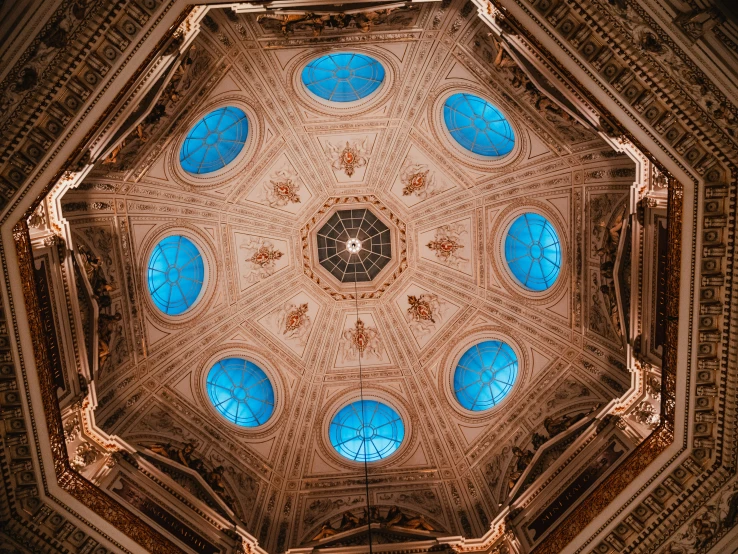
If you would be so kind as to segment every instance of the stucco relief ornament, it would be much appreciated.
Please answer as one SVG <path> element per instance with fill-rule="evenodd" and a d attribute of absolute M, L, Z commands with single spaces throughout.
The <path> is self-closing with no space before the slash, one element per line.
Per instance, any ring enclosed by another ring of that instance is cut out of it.
<path fill-rule="evenodd" d="M 434 239 L 427 244 L 427 247 L 434 252 L 439 261 L 445 265 L 458 269 L 461 264 L 469 261 L 468 258 L 462 257 L 458 251 L 465 247 L 460 243 L 462 235 L 467 232 L 461 224 L 453 224 L 449 225 L 444 225 L 436 229 Z"/>
<path fill-rule="evenodd" d="M 361 319 L 358 318 L 354 326 L 343 331 L 341 343 L 343 361 L 360 358 L 366 354 L 368 356 L 372 355 L 381 360 L 382 356 L 380 338 L 377 329 L 372 327 L 367 327 Z"/>
<path fill-rule="evenodd" d="M 331 167 L 335 170 L 343 170 L 346 175 L 350 177 L 353 175 L 356 169 L 363 167 L 367 164 L 367 156 L 369 152 L 366 146 L 366 139 L 360 142 L 356 141 L 346 141 L 345 146 L 328 143 L 326 147 L 326 153 L 331 160 Z"/>
<path fill-rule="evenodd" d="M 410 162 L 406 162 L 401 169 L 400 174 L 400 180 L 403 186 L 402 192 L 403 196 L 415 195 L 423 201 L 439 193 L 438 187 L 435 178 L 434 172 L 425 164 L 417 164 Z"/>
<path fill-rule="evenodd" d="M 310 317 L 307 314 L 309 309 L 307 302 L 300 305 L 285 303 L 280 310 L 278 316 L 278 323 L 283 335 L 289 339 L 294 339 L 299 341 L 301 345 L 306 344 L 312 324 Z"/>
<path fill-rule="evenodd" d="M 423 335 L 434 330 L 436 324 L 440 322 L 441 318 L 441 305 L 437 295 L 433 294 L 422 294 L 418 296 L 412 295 L 408 295 L 408 301 L 409 307 L 405 314 L 405 318 L 411 329 L 416 334 Z"/>
<path fill-rule="evenodd" d="M 240 246 L 246 251 L 247 256 L 246 260 L 250 265 L 250 271 L 244 277 L 251 283 L 273 275 L 276 270 L 276 263 L 284 254 L 274 247 L 273 243 L 263 238 L 258 239 L 251 239 L 248 243 Z"/>
<path fill-rule="evenodd" d="M 660 416 L 655 410 L 652 404 L 647 401 L 643 401 L 633 410 L 633 418 L 639 423 L 653 430 L 658 424 L 660 420 Z"/>
<path fill-rule="evenodd" d="M 293 203 L 301 203 L 299 192 L 301 187 L 297 174 L 293 171 L 289 169 L 283 169 L 275 172 L 271 175 L 269 180 L 263 184 L 266 201 L 270 207 L 283 207 Z"/>

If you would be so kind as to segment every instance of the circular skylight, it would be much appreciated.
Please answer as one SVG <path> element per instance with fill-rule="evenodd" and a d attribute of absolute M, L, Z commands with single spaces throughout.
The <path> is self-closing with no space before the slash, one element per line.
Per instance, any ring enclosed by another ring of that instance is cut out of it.
<path fill-rule="evenodd" d="M 561 270 L 562 258 L 561 245 L 556 231 L 550 222 L 544 217 L 535 213 L 527 213 L 520 216 L 513 222 L 508 231 L 505 242 L 505 259 L 512 273 L 519 282 L 529 290 L 538 292 L 546 290 L 554 284 Z"/>
<path fill-rule="evenodd" d="M 324 55 L 311 61 L 302 71 L 302 82 L 310 92 L 323 99 L 334 102 L 350 102 L 362 99 L 370 95 L 378 89 L 385 77 L 384 67 L 375 59 L 369 56 L 361 54 L 344 52 Z"/>
<path fill-rule="evenodd" d="M 444 120 L 447 128 L 452 137 L 464 148 L 476 154 L 487 157 L 501 157 L 511 152 L 514 146 L 514 136 L 512 128 L 505 116 L 491 103 L 475 95 L 464 93 L 457 93 L 449 97 L 444 104 Z"/>
<path fill-rule="evenodd" d="M 198 298 L 202 289 L 204 278 L 204 263 L 198 247 L 189 239 L 180 235 L 172 235 L 161 240 L 154 248 L 149 258 L 147 273 L 147 280 L 149 292 L 154 303 L 159 310 L 168 315 L 179 315 L 191 308 Z"/>
<path fill-rule="evenodd" d="M 482 411 L 493 407 L 502 401 L 512 389 L 518 374 L 518 362 L 517 357 L 511 347 L 506 343 L 495 340 L 488 340 L 471 347 L 463 355 L 459 361 L 454 374 L 454 392 L 459 403 L 468 410 L 477 411 Z"/>
<path fill-rule="evenodd" d="M 244 147 L 248 134 L 249 126 L 247 116 L 241 109 L 229 106 L 217 109 L 209 113 L 194 125 L 185 138 L 180 151 L 180 162 L 183 169 L 189 173 L 199 175 L 215 172 L 221 169 L 233 161 Z"/>
<path fill-rule="evenodd" d="M 405 435 L 404 425 L 400 416 L 394 409 L 384 403 L 372 400 L 366 400 L 355 402 L 346 406 L 339 411 L 331 422 L 329 433 L 331 444 L 340 455 L 352 461 L 371 462 L 383 459 L 394 453 L 400 446 Z"/>
<path fill-rule="evenodd" d="M 265 372 L 255 364 L 242 358 L 230 357 L 215 363 L 208 374 L 206 387 L 210 401 L 219 413 L 234 424 L 245 427 L 255 427 L 264 424 L 270 417 L 274 410 L 274 389 Z"/>

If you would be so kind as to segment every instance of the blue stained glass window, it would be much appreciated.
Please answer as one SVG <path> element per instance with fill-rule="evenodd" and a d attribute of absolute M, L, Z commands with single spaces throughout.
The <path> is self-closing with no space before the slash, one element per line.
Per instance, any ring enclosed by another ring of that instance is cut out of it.
<path fill-rule="evenodd" d="M 562 257 L 561 246 L 557 233 L 550 222 L 544 217 L 535 213 L 527 213 L 518 217 L 509 228 L 505 242 L 505 255 L 506 261 L 515 278 L 525 287 L 533 291 L 544 291 L 553 285 L 561 271 Z"/>
<path fill-rule="evenodd" d="M 224 107 L 211 112 L 204 117 L 194 125 L 185 138 L 180 153 L 180 163 L 184 170 L 192 174 L 206 174 L 219 170 L 233 161 L 244 147 L 248 134 L 249 125 L 247 116 L 241 109 L 233 107 Z"/>
<path fill-rule="evenodd" d="M 487 410 L 502 401 L 512 388 L 518 375 L 518 362 L 517 357 L 511 347 L 506 343 L 495 340 L 488 340 L 480 343 L 468 349 L 460 359 L 454 374 L 454 392 L 460 404 L 468 410 L 477 411 Z"/>
<path fill-rule="evenodd" d="M 384 67 L 376 59 L 362 54 L 352 53 L 336 53 L 322 56 L 311 61 L 302 71 L 302 81 L 309 91 L 321 98 L 335 102 L 349 102 L 359 100 L 368 96 L 378 89 L 385 77 Z"/>
<path fill-rule="evenodd" d="M 514 136 L 512 128 L 505 116 L 494 106 L 486 100 L 471 94 L 457 93 L 449 97 L 444 104 L 444 118 L 446 126 L 452 137 L 464 148 L 474 153 L 488 157 L 498 157 L 506 155 L 514 148 Z"/>
<path fill-rule="evenodd" d="M 271 382 L 262 369 L 255 364 L 242 358 L 230 357 L 215 363 L 208 374 L 206 387 L 209 398 L 216 410 L 227 419 L 237 425 L 245 427 L 254 427 L 264 424 L 272 415 L 274 408 L 274 390 Z"/>
<path fill-rule="evenodd" d="M 364 400 L 355 402 L 344 407 L 336 414 L 331 423 L 329 433 L 332 445 L 340 455 L 353 461 L 368 462 L 377 461 L 389 456 L 397 450 L 401 444 L 405 434 L 403 420 L 394 409 L 383 403 L 372 400 Z"/>
<path fill-rule="evenodd" d="M 154 303 L 162 312 L 168 315 L 179 315 L 189 309 L 199 297 L 204 282 L 204 263 L 201 255 L 196 245 L 186 237 L 178 235 L 173 235 L 163 239 L 155 246 L 149 258 L 147 273 L 148 288 Z"/>

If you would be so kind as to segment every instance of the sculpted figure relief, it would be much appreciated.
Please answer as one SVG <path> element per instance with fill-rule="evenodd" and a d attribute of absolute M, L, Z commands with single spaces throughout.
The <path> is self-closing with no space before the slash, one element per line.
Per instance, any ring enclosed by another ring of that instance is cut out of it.
<path fill-rule="evenodd" d="M 152 444 L 147 447 L 150 451 L 196 471 L 210 487 L 212 491 L 217 494 L 232 510 L 236 502 L 226 492 L 223 476 L 225 472 L 225 466 L 219 465 L 211 469 L 207 469 L 204 463 L 201 459 L 194 456 L 196 445 L 196 441 L 190 440 L 181 447 L 174 446 L 170 443 L 163 444 L 159 443 Z"/>
<path fill-rule="evenodd" d="M 325 521 L 318 533 L 312 537 L 310 541 L 319 541 L 346 531 L 366 526 L 370 523 L 379 523 L 381 527 L 398 527 L 408 529 L 434 532 L 441 531 L 425 518 L 422 514 L 412 515 L 407 514 L 399 507 L 395 505 L 389 508 L 384 517 L 380 514 L 380 508 L 372 505 L 370 513 L 364 507 L 361 517 L 350 511 L 343 512 L 338 528 L 334 528 L 329 520 Z"/>
<path fill-rule="evenodd" d="M 513 446 L 512 451 L 514 457 L 512 470 L 509 476 L 509 482 L 508 480 L 509 489 L 512 490 L 532 460 L 535 454 L 533 451 L 526 449 L 524 452 L 519 446 Z"/>
<path fill-rule="evenodd" d="M 280 32 L 285 36 L 289 36 L 297 32 L 309 32 L 314 36 L 320 36 L 325 31 L 333 31 L 345 29 L 355 29 L 365 33 L 369 32 L 379 26 L 406 26 L 411 23 L 413 19 L 412 15 L 419 8 L 411 7 L 395 7 L 391 8 L 349 13 L 314 13 L 310 12 L 291 14 L 266 14 L 258 16 L 257 21 L 265 31 Z"/>

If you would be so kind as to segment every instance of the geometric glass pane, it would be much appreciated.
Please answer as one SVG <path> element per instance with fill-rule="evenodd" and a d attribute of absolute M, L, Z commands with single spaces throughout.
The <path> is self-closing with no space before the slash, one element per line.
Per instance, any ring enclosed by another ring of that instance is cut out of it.
<path fill-rule="evenodd" d="M 272 415 L 274 408 L 274 389 L 269 379 L 262 369 L 252 362 L 241 358 L 232 357 L 223 359 L 215 363 L 208 373 L 206 388 L 210 401 L 219 413 L 234 424 L 245 427 L 254 427 L 264 424 Z"/>
<path fill-rule="evenodd" d="M 498 157 L 506 155 L 514 148 L 514 136 L 512 128 L 506 118 L 494 105 L 483 99 L 472 94 L 458 93 L 449 97 L 444 104 L 444 120 L 447 128 L 452 137 L 464 148 L 479 155 L 487 157 Z"/>
<path fill-rule="evenodd" d="M 333 419 L 330 425 L 329 435 L 332 445 L 340 455 L 350 460 L 362 462 L 378 461 L 389 456 L 397 450 L 402 442 L 405 432 L 402 420 L 397 412 L 392 408 L 384 403 L 372 400 L 366 400 L 355 402 L 346 406 L 339 411 Z"/>
<path fill-rule="evenodd" d="M 195 124 L 186 136 L 180 151 L 180 164 L 185 171 L 192 174 L 206 174 L 219 170 L 234 160 L 244 147 L 248 134 L 248 119 L 246 115 L 241 109 L 233 107 L 224 107 L 212 111 Z"/>
<path fill-rule="evenodd" d="M 511 347 L 506 343 L 495 340 L 488 340 L 480 343 L 468 349 L 460 359 L 454 374 L 454 392 L 459 403 L 468 410 L 477 411 L 487 410 L 502 401 L 512 389 L 518 374 L 518 362 L 517 357 Z"/>
<path fill-rule="evenodd" d="M 535 213 L 527 213 L 518 217 L 509 228 L 505 242 L 505 259 L 512 273 L 522 286 L 532 291 L 544 291 L 553 285 L 560 273 L 562 262 L 561 246 L 557 233 L 551 223 L 544 217 Z"/>
<path fill-rule="evenodd" d="M 388 227 L 369 209 L 362 208 L 350 210 L 339 210 L 317 231 L 318 259 L 320 264 L 342 282 L 367 282 L 374 279 L 392 258 L 391 233 Z M 353 253 L 347 249 L 348 239 L 358 239 L 362 245 L 358 253 Z"/>
<path fill-rule="evenodd" d="M 359 100 L 373 93 L 383 82 L 385 75 L 385 71 L 381 63 L 372 57 L 361 54 L 344 52 L 325 55 L 315 59 L 305 66 L 302 72 L 302 81 L 306 88 L 315 95 L 326 100 L 336 102 L 349 102 Z"/>
<path fill-rule="evenodd" d="M 196 245 L 186 237 L 179 235 L 172 235 L 161 240 L 154 248 L 149 258 L 147 270 L 147 277 L 148 289 L 152 299 L 157 308 L 167 315 L 179 315 L 192 307 L 200 295 L 204 279 L 204 263 L 201 255 Z"/>

